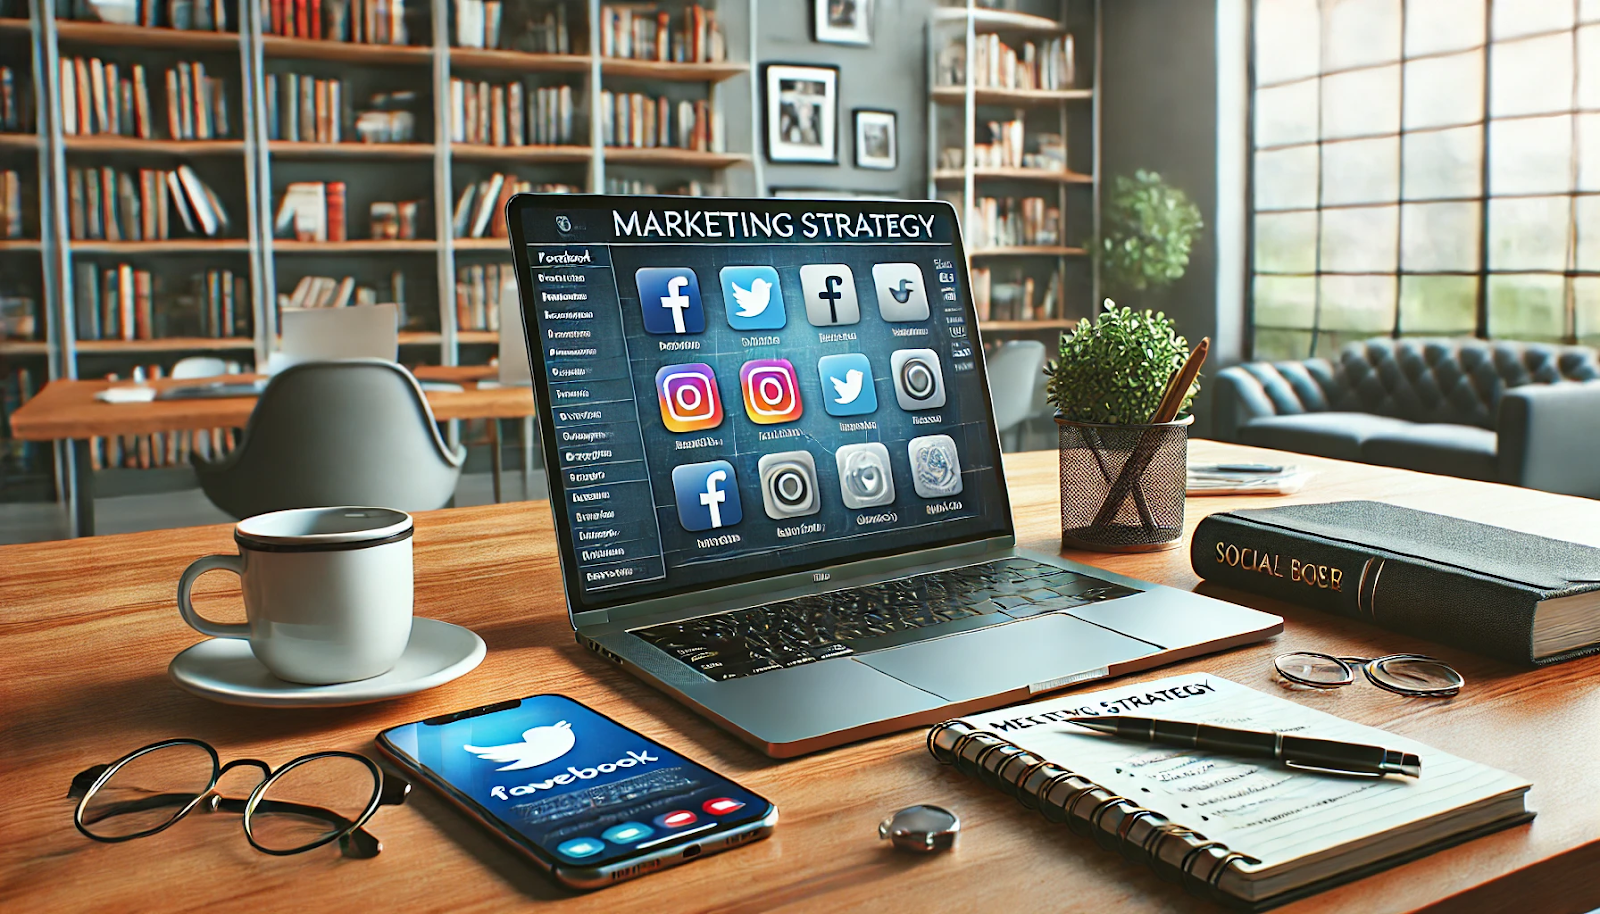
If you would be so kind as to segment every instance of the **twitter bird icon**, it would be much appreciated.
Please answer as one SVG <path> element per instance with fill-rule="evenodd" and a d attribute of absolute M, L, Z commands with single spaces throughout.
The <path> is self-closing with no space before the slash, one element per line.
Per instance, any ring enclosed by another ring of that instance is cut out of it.
<path fill-rule="evenodd" d="M 475 754 L 482 760 L 505 764 L 496 771 L 518 770 L 536 767 L 558 759 L 567 754 L 575 746 L 575 736 L 569 723 L 563 720 L 551 725 L 528 729 L 522 735 L 522 742 L 490 747 L 462 746 L 465 751 Z"/>
<path fill-rule="evenodd" d="M 729 266 L 721 269 L 720 278 L 725 309 L 730 326 L 737 330 L 775 330 L 785 326 L 786 318 L 778 272 L 771 266 Z"/>
<path fill-rule="evenodd" d="M 824 395 L 824 402 L 827 413 L 834 416 L 848 416 L 869 414 L 876 410 L 877 404 L 870 362 L 864 354 L 858 352 L 824 356 L 818 360 L 818 368 Z"/>

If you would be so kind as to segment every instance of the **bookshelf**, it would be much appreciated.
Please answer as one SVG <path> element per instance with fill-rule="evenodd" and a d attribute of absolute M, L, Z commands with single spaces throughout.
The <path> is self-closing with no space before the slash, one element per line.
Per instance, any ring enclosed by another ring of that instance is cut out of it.
<path fill-rule="evenodd" d="M 1050 342 L 1057 333 L 1092 312 L 1098 297 L 1098 277 L 1086 244 L 1098 231 L 1100 212 L 1100 72 L 1102 0 L 1021 0 L 1008 10 L 988 9 L 976 0 L 941 0 L 928 21 L 929 94 L 928 193 L 951 202 L 962 213 L 981 327 L 993 336 L 1032 336 Z"/>

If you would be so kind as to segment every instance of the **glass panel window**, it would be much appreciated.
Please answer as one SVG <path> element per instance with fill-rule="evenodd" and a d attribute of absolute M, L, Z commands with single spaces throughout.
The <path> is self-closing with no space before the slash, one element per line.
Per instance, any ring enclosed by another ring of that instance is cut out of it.
<path fill-rule="evenodd" d="M 1397 279 L 1394 275 L 1374 276 L 1355 276 L 1325 275 L 1319 280 L 1322 305 L 1321 326 L 1329 330 L 1352 331 L 1360 337 L 1390 332 L 1395 323 Z"/>
<path fill-rule="evenodd" d="M 1313 145 L 1258 152 L 1255 158 L 1255 196 L 1257 210 L 1314 209 L 1318 202 L 1318 147 Z"/>
<path fill-rule="evenodd" d="M 1576 223 L 1576 270 L 1600 273 L 1600 196 L 1580 196 L 1574 200 Z"/>
<path fill-rule="evenodd" d="M 1256 69 L 1258 84 L 1265 86 L 1314 75 L 1318 72 L 1320 20 L 1317 0 L 1263 0 L 1257 5 L 1255 24 Z"/>
<path fill-rule="evenodd" d="M 1600 110 L 1600 25 L 1590 25 L 1579 29 L 1577 33 L 1578 48 L 1577 53 L 1579 83 L 1577 105 L 1578 109 L 1593 110 Z"/>
<path fill-rule="evenodd" d="M 1403 164 L 1402 187 L 1404 199 L 1431 199 L 1477 197 L 1482 189 L 1483 128 L 1479 126 L 1406 134 L 1403 139 Z"/>
<path fill-rule="evenodd" d="M 1311 276 L 1257 276 L 1254 282 L 1254 318 L 1257 325 L 1279 328 L 1310 328 L 1314 325 L 1317 279 Z"/>
<path fill-rule="evenodd" d="M 1595 22 L 1600 21 L 1600 0 L 1580 0 L 1578 15 L 1580 21 L 1587 22 Z"/>
<path fill-rule="evenodd" d="M 1258 273 L 1290 273 L 1311 274 L 1316 272 L 1317 236 L 1318 214 L 1314 211 L 1284 213 L 1258 213 L 1255 218 L 1255 266 Z"/>
<path fill-rule="evenodd" d="M 1327 209 L 1322 212 L 1321 253 L 1320 269 L 1327 272 L 1344 273 L 1394 273 L 1398 265 L 1397 239 L 1398 208 L 1394 206 Z"/>
<path fill-rule="evenodd" d="M 1326 0 L 1323 4 L 1323 27 L 1322 68 L 1325 72 L 1392 62 L 1400 58 L 1401 0 Z"/>
<path fill-rule="evenodd" d="M 1592 346 L 1600 346 L 1600 277 L 1577 277 L 1572 281 L 1576 325 L 1575 334 L 1580 343 Z"/>
<path fill-rule="evenodd" d="M 1475 331 L 1479 278 L 1474 276 L 1407 275 L 1400 278 L 1400 303 L 1399 326 L 1404 335 L 1470 335 Z"/>
<path fill-rule="evenodd" d="M 1399 196 L 1399 137 L 1391 136 L 1376 139 L 1347 141 L 1326 144 L 1322 147 L 1323 167 L 1322 202 L 1326 204 L 1379 203 L 1396 201 Z"/>
<path fill-rule="evenodd" d="M 1564 192 L 1570 188 L 1572 159 L 1572 115 L 1492 121 L 1490 127 L 1490 194 L 1528 194 Z"/>
<path fill-rule="evenodd" d="M 1349 72 L 1325 77 L 1322 81 L 1322 107 L 1321 126 L 1324 139 L 1333 139 L 1377 135 L 1396 132 L 1399 128 L 1399 65 Z"/>
<path fill-rule="evenodd" d="M 1310 352 L 1312 333 L 1308 330 L 1289 330 L 1271 329 L 1259 325 L 1254 336 L 1253 347 L 1254 358 L 1267 361 L 1295 360 L 1307 358 Z"/>
<path fill-rule="evenodd" d="M 1404 65 L 1404 125 L 1407 130 L 1448 126 L 1481 122 L 1484 118 L 1482 92 L 1483 77 L 1483 51 L 1472 51 L 1467 53 L 1410 61 Z"/>
<path fill-rule="evenodd" d="M 1490 49 L 1491 59 L 1490 114 L 1497 117 L 1539 114 L 1570 110 L 1572 101 L 1573 69 L 1573 40 L 1569 33 L 1493 44 Z"/>
<path fill-rule="evenodd" d="M 1574 23 L 1574 0 L 1497 0 L 1492 5 L 1492 38 L 1499 39 L 1559 30 L 1570 30 Z"/>
<path fill-rule="evenodd" d="M 1318 140 L 1319 82 L 1313 79 L 1261 90 L 1256 96 L 1256 146 L 1269 147 L 1298 143 L 1314 143 Z"/>
<path fill-rule="evenodd" d="M 1578 164 L 1577 189 L 1587 191 L 1600 191 L 1600 113 L 1578 114 Z"/>
<path fill-rule="evenodd" d="M 1405 4 L 1405 53 L 1409 56 L 1437 53 L 1479 47 L 1485 43 L 1485 0 L 1408 0 Z M 1591 0 L 1599 5 L 1600 0 Z"/>
<path fill-rule="evenodd" d="M 1402 249 L 1401 268 L 1408 272 L 1450 271 L 1455 272 L 1475 272 L 1478 265 L 1481 233 L 1480 208 L 1476 202 L 1407 204 L 1402 207 Z"/>
<path fill-rule="evenodd" d="M 1568 197 L 1492 198 L 1489 205 L 1489 250 L 1488 265 L 1491 270 L 1539 270 L 1560 271 L 1566 268 L 1570 202 Z"/>
<path fill-rule="evenodd" d="M 1492 275 L 1488 281 L 1488 309 L 1489 331 L 1492 336 L 1506 339 L 1559 341 L 1565 334 L 1565 281 L 1562 275 L 1536 274 Z"/>

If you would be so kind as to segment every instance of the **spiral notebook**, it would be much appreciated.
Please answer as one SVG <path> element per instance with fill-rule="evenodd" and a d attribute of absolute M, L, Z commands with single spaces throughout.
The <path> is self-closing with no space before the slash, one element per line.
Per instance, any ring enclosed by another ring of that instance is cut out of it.
<path fill-rule="evenodd" d="M 1198 893 L 1238 908 L 1264 910 L 1532 818 L 1523 801 L 1531 783 L 1514 775 L 1450 755 L 1404 737 L 1354 723 L 1210 674 L 1197 673 L 990 711 L 936 725 L 927 735 L 933 757 L 1010 794 L 1025 806 L 1150 866 Z M 1354 778 L 1292 770 L 1267 762 L 1116 739 L 1065 723 L 1068 717 L 1114 714 L 1162 718 L 1311 735 L 1414 752 L 1422 757 L 1422 777 Z"/>

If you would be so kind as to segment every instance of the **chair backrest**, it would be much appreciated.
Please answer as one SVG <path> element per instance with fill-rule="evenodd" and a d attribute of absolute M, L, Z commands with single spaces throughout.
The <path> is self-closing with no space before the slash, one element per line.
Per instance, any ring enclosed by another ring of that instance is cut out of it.
<path fill-rule="evenodd" d="M 285 308 L 281 314 L 281 355 L 273 364 L 282 366 L 316 361 L 372 358 L 394 360 L 398 353 L 398 306 L 392 303 L 360 306 Z"/>
<path fill-rule="evenodd" d="M 386 507 L 409 511 L 441 508 L 453 497 L 462 459 L 445 445 L 426 400 L 412 375 L 396 363 L 373 359 L 304 363 L 287 368 L 271 380 L 252 413 L 240 446 L 219 464 L 195 464 L 204 490 L 218 507 L 240 518 L 286 508 L 344 505 Z"/>
<path fill-rule="evenodd" d="M 193 379 L 218 377 L 226 374 L 228 366 L 224 359 L 208 356 L 192 356 L 181 359 L 173 365 L 169 377 L 175 379 Z"/>
<path fill-rule="evenodd" d="M 998 432 L 1004 433 L 1035 414 L 1036 408 L 1036 393 L 1044 379 L 1042 373 L 1046 358 L 1046 348 L 1042 342 L 1031 340 L 1005 342 L 986 357 L 986 367 Z"/>

